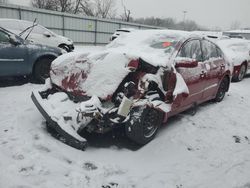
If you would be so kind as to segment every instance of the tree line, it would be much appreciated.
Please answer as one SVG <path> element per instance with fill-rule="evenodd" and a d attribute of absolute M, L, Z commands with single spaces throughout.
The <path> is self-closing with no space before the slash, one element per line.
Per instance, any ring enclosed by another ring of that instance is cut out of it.
<path fill-rule="evenodd" d="M 91 16 L 101 18 L 115 19 L 122 20 L 128 22 L 133 22 L 141 24 L 149 25 L 171 29 L 178 29 L 191 31 L 194 30 L 200 30 L 205 29 L 197 24 L 195 21 L 189 20 L 177 22 L 174 18 L 159 18 L 155 17 L 139 18 L 133 18 L 130 10 L 124 5 L 123 0 L 121 0 L 123 11 L 121 15 L 117 15 L 116 8 L 116 0 L 32 0 L 32 6 L 38 8 L 57 11 L 83 15 L 87 16 Z"/>

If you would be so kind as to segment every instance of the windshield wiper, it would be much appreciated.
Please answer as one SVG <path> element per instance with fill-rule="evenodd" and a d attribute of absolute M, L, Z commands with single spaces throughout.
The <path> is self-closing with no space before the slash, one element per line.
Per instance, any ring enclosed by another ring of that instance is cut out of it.
<path fill-rule="evenodd" d="M 36 23 L 37 18 L 35 18 L 35 20 L 33 22 L 32 26 L 30 26 L 25 29 L 20 33 L 19 32 L 19 36 L 22 36 L 26 31 L 30 29 L 30 30 L 26 37 L 25 36 L 25 40 L 26 40 L 32 31 L 34 27 L 38 25 L 38 23 Z"/>

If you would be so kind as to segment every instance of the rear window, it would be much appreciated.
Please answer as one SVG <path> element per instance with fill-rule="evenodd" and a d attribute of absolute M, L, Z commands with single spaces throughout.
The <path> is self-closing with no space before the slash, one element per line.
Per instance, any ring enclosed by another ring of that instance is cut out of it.
<path fill-rule="evenodd" d="M 211 58 L 217 58 L 222 56 L 221 53 L 218 53 L 218 47 L 214 44 L 209 41 L 205 40 L 202 41 L 202 46 L 203 56 L 205 61 L 210 59 Z"/>

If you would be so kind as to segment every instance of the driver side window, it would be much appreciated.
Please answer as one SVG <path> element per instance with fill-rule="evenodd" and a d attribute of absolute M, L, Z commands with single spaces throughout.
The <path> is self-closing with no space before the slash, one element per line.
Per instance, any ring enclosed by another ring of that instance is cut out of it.
<path fill-rule="evenodd" d="M 9 36 L 4 32 L 0 30 L 0 43 L 9 43 Z"/>
<path fill-rule="evenodd" d="M 189 41 L 185 44 L 184 45 L 178 53 L 177 57 L 190 59 L 191 60 L 202 61 L 202 58 L 201 45 L 199 40 L 193 40 Z"/>

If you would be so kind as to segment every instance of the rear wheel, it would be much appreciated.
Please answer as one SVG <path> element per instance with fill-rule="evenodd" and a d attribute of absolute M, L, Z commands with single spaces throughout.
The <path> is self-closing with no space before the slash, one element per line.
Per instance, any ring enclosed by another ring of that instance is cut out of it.
<path fill-rule="evenodd" d="M 229 81 L 228 77 L 224 77 L 220 84 L 220 85 L 215 98 L 214 101 L 217 102 L 221 102 L 225 96 L 226 93 L 228 89 Z"/>
<path fill-rule="evenodd" d="M 158 129 L 162 122 L 163 117 L 163 113 L 152 108 L 146 107 L 136 107 L 131 110 L 130 115 L 130 122 L 129 120 L 125 127 L 126 129 L 126 133 L 127 137 L 138 144 L 143 145 L 144 145 L 151 141 L 155 136 L 158 130 Z"/>
<path fill-rule="evenodd" d="M 245 75 L 247 70 L 247 66 L 244 64 L 242 64 L 238 75 L 233 78 L 233 80 L 238 82 L 243 80 L 243 79 Z"/>
<path fill-rule="evenodd" d="M 55 58 L 51 57 L 46 57 L 48 58 L 43 58 L 38 60 L 35 64 L 33 70 L 33 74 L 32 72 L 34 80 L 37 83 L 45 83 L 45 81 L 49 76 L 49 74 L 51 63 Z"/>

